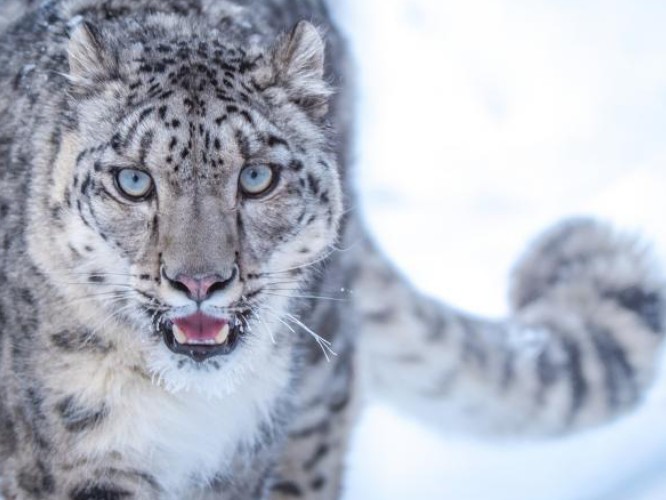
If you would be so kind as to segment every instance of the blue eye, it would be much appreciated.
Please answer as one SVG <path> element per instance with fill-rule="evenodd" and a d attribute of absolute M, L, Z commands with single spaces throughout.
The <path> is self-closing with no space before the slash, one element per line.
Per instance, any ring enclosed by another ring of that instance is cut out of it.
<path fill-rule="evenodd" d="M 266 191 L 272 186 L 275 175 L 273 170 L 271 167 L 264 165 L 254 165 L 243 168 L 240 174 L 240 185 L 243 191 L 247 194 L 254 195 L 258 195 Z"/>
<path fill-rule="evenodd" d="M 120 191 L 129 198 L 142 199 L 146 197 L 152 192 L 153 186 L 153 181 L 149 174 L 137 169 L 126 168 L 118 171 L 116 178 L 117 185 Z"/>

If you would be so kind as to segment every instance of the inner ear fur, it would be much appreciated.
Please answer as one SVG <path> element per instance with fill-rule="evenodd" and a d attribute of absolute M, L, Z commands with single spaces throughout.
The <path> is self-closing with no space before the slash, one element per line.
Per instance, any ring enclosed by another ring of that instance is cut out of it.
<path fill-rule="evenodd" d="M 67 48 L 70 80 L 76 83 L 93 83 L 102 81 L 112 78 L 117 71 L 117 61 L 105 43 L 101 34 L 95 26 L 85 21 L 82 21 L 72 28 Z"/>
<path fill-rule="evenodd" d="M 328 100 L 333 92 L 324 79 L 325 45 L 321 34 L 315 26 L 306 21 L 301 21 L 290 32 L 279 39 L 274 49 L 273 58 L 277 83 L 285 88 L 290 99 L 302 107 L 311 115 L 318 118 L 324 116 L 328 109 Z"/>

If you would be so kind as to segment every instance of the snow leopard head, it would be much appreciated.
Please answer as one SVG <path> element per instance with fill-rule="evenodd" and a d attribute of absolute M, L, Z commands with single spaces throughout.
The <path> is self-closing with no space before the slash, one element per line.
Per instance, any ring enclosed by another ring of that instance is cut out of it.
<path fill-rule="evenodd" d="M 226 39 L 224 34 L 193 29 L 178 20 L 158 15 L 149 26 L 127 26 L 121 37 L 82 21 L 75 22 L 67 48 L 69 67 L 63 103 L 64 126 L 51 178 L 40 181 L 43 198 L 35 230 L 40 236 L 31 248 L 46 275 L 56 284 L 63 296 L 76 298 L 68 305 L 98 335 L 106 335 L 130 353 L 138 353 L 147 370 L 173 389 L 232 391 L 263 366 L 287 365 L 293 335 L 288 323 L 297 320 L 290 310 L 290 296 L 307 286 L 312 264 L 322 259 L 337 236 L 342 207 L 340 182 L 326 124 L 327 102 L 331 92 L 324 80 L 324 43 L 315 26 L 301 21 L 291 32 L 267 44 L 251 39 Z"/>

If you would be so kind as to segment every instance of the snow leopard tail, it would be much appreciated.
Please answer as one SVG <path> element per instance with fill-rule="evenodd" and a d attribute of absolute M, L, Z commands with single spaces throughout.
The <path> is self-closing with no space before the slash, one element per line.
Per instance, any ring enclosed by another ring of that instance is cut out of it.
<path fill-rule="evenodd" d="M 514 313 L 506 320 L 490 320 L 472 316 L 421 295 L 404 280 L 370 242 L 366 244 L 364 265 L 354 288 L 362 326 L 360 355 L 366 382 L 379 394 L 441 427 L 495 434 L 556 434 L 580 429 L 607 421 L 633 408 L 642 400 L 655 372 L 664 333 L 666 298 L 664 280 L 648 248 L 637 240 L 594 220 L 568 220 L 543 235 L 530 247 L 515 269 L 511 296 Z"/>

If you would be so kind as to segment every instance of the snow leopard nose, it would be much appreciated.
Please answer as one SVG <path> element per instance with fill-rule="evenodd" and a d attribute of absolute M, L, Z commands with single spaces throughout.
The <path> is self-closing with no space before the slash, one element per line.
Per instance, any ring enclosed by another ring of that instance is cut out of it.
<path fill-rule="evenodd" d="M 226 289 L 236 279 L 238 266 L 234 266 L 230 275 L 226 278 L 218 274 L 205 274 L 189 275 L 182 273 L 178 274 L 173 278 L 169 278 L 163 266 L 162 271 L 162 276 L 172 287 L 186 294 L 189 298 L 198 302 L 205 300 L 210 297 L 214 292 Z"/>

